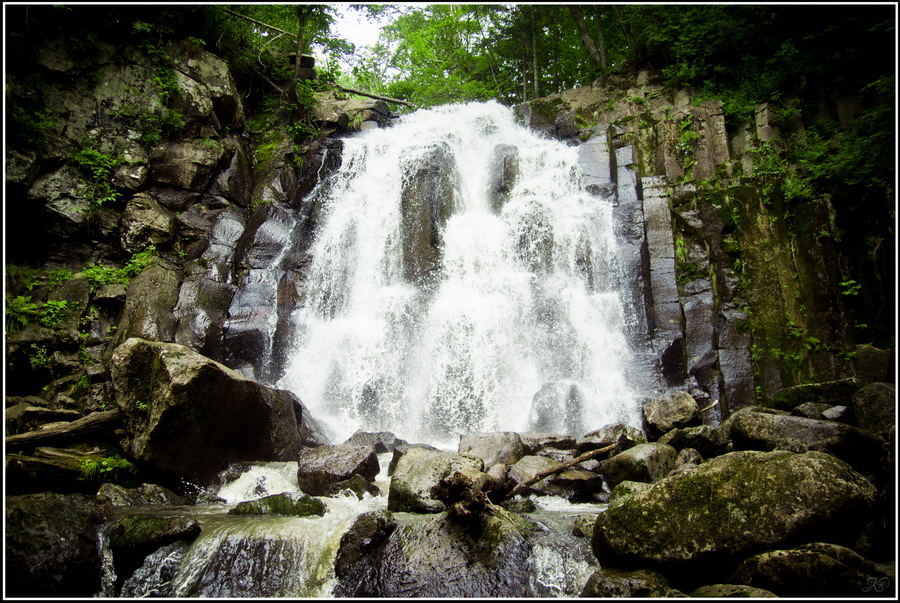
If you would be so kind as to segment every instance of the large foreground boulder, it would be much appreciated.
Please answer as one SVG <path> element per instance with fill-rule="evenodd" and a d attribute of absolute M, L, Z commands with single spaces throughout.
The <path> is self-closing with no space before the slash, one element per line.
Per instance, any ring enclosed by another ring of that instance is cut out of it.
<path fill-rule="evenodd" d="M 892 581 L 872 563 L 850 549 L 829 543 L 811 543 L 794 549 L 769 551 L 754 556 L 744 561 L 732 577 L 730 582 L 768 590 L 781 597 L 858 597 L 866 595 L 880 597 L 892 595 L 895 589 L 886 590 Z"/>
<path fill-rule="evenodd" d="M 181 345 L 155 342 L 132 338 L 117 348 L 112 356 L 111 371 L 117 405 L 122 411 L 128 436 L 125 442 L 129 457 L 151 469 L 201 482 L 209 480 L 234 461 L 283 461 L 296 459 L 303 446 L 314 446 L 326 443 L 326 438 L 299 399 L 289 392 L 270 388 L 245 378 L 240 374 Z"/>
<path fill-rule="evenodd" d="M 446 513 L 421 516 L 396 528 L 383 546 L 376 550 L 370 570 L 351 597 L 427 597 L 440 599 L 462 597 L 525 597 L 533 595 L 529 582 L 531 546 L 526 537 L 528 532 L 535 528 L 519 517 L 508 513 L 502 516 L 492 513 L 481 514 L 473 523 L 459 522 Z"/>
<path fill-rule="evenodd" d="M 675 474 L 625 499 L 599 516 L 593 534 L 593 549 L 601 564 L 627 568 L 651 568 L 676 574 L 692 587 L 726 578 L 740 560 L 761 551 L 812 537 L 839 542 L 851 540 L 875 500 L 876 491 L 871 483 L 845 463 L 829 455 L 817 452 L 804 453 L 743 451 L 731 453 L 713 459 L 684 474 Z"/>
<path fill-rule="evenodd" d="M 20 496 L 6 496 L 5 501 L 5 595 L 11 597 L 35 597 L 90 598 L 100 591 L 100 561 L 96 540 L 96 528 L 93 519 L 96 502 L 92 497 L 76 494 L 65 495 L 52 493 L 42 493 Z"/>

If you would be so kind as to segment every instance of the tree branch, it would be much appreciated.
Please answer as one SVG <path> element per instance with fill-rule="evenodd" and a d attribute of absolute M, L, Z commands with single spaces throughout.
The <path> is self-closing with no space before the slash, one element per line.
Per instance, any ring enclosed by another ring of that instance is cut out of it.
<path fill-rule="evenodd" d="M 86 416 L 71 422 L 21 434 L 7 436 L 5 440 L 7 450 L 21 450 L 32 446 L 45 445 L 56 445 L 88 440 L 94 437 L 105 436 L 121 425 L 120 413 L 119 408 L 107 411 L 90 413 Z"/>
<path fill-rule="evenodd" d="M 558 474 L 571 467 L 585 461 L 617 448 L 618 442 L 605 447 L 589 451 L 562 465 L 536 474 L 531 478 L 516 485 L 504 499 L 510 499 L 532 485 L 550 476 Z"/>
<path fill-rule="evenodd" d="M 236 12 L 224 7 L 221 7 L 224 12 L 274 31 L 275 31 L 297 38 L 297 34 L 292 33 L 249 17 Z"/>
<path fill-rule="evenodd" d="M 335 85 L 336 88 L 344 92 L 360 95 L 388 102 L 400 104 L 413 108 L 416 108 L 412 103 L 402 100 L 361 91 L 354 89 L 338 85 Z"/>

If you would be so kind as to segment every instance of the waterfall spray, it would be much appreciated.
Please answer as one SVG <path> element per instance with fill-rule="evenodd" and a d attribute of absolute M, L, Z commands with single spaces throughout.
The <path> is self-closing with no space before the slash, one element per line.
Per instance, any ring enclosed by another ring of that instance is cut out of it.
<path fill-rule="evenodd" d="M 369 131 L 345 140 L 342 166 L 330 179 L 306 285 L 306 305 L 294 314 L 297 329 L 286 372 L 278 386 L 295 391 L 341 442 L 356 430 L 389 430 L 408 440 L 454 447 L 459 433 L 498 431 L 547 431 L 578 435 L 611 422 L 640 423 L 635 385 L 628 380 L 631 354 L 623 330 L 626 313 L 618 291 L 619 276 L 610 200 L 585 192 L 576 148 L 539 136 L 516 124 L 512 111 L 494 102 L 447 106 L 406 115 L 393 128 Z"/>

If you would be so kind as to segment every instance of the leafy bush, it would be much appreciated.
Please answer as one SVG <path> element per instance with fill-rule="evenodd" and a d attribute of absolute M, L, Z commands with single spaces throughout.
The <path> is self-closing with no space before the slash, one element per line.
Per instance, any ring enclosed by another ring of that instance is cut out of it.
<path fill-rule="evenodd" d="M 110 482 L 117 482 L 137 473 L 137 467 L 131 462 L 117 454 L 113 455 L 100 459 L 91 459 L 82 461 L 80 466 L 81 470 L 81 479 L 88 481 L 95 481 L 100 480 Z"/>
<path fill-rule="evenodd" d="M 6 328 L 7 334 L 15 333 L 25 326 L 37 313 L 39 305 L 31 301 L 29 297 L 22 296 L 11 297 L 6 297 L 6 304 L 5 312 L 6 320 Z"/>
<path fill-rule="evenodd" d="M 95 264 L 87 266 L 81 271 L 81 277 L 87 279 L 95 289 L 103 285 L 112 284 L 128 284 L 131 278 L 135 276 L 154 263 L 158 257 L 155 245 L 150 245 L 143 251 L 135 253 L 122 269 L 107 265 Z"/>
<path fill-rule="evenodd" d="M 122 195 L 113 189 L 110 180 L 116 168 L 127 162 L 122 155 L 113 156 L 105 154 L 91 147 L 85 147 L 72 154 L 71 159 L 83 169 L 91 178 L 91 184 L 77 191 L 95 207 L 99 207 L 117 200 Z"/>

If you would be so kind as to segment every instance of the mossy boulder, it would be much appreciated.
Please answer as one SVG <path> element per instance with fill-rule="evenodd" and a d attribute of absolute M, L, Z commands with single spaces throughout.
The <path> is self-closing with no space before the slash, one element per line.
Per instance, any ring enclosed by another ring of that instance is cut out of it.
<path fill-rule="evenodd" d="M 895 385 L 887 383 L 872 383 L 859 390 L 852 399 L 855 421 L 858 426 L 873 433 L 886 437 L 892 427 L 896 425 L 897 400 Z"/>
<path fill-rule="evenodd" d="M 642 408 L 644 426 L 644 430 L 651 439 L 655 439 L 675 428 L 686 427 L 699 424 L 701 419 L 699 406 L 695 399 L 687 392 L 677 391 L 671 395 L 647 402 Z"/>
<path fill-rule="evenodd" d="M 457 472 L 472 476 L 482 473 L 484 466 L 482 460 L 470 456 L 419 447 L 410 447 L 399 459 L 396 464 L 390 486 L 388 500 L 388 510 L 432 513 L 444 510 L 444 503 L 431 497 L 431 490 L 439 482 Z"/>
<path fill-rule="evenodd" d="M 580 596 L 584 597 L 601 598 L 684 597 L 684 593 L 670 587 L 665 577 L 656 572 L 649 570 L 636 570 L 632 571 L 613 568 L 603 568 L 590 576 Z"/>
<path fill-rule="evenodd" d="M 810 451 L 816 451 L 829 453 L 849 463 L 858 470 L 869 472 L 878 471 L 884 454 L 883 443 L 875 436 L 855 427 L 832 421 L 766 413 L 746 412 L 734 417 L 730 425 L 731 438 L 735 450 L 759 450 L 768 451 L 777 449 L 800 453 Z"/>
<path fill-rule="evenodd" d="M 739 561 L 754 553 L 813 536 L 838 541 L 852 539 L 874 503 L 877 493 L 873 485 L 843 461 L 819 452 L 804 453 L 743 451 L 726 454 L 711 460 L 686 473 L 673 475 L 627 498 L 598 517 L 593 534 L 593 550 L 602 564 L 628 568 L 644 568 L 674 570 L 689 584 L 694 578 L 708 583 L 729 574 Z"/>
<path fill-rule="evenodd" d="M 689 593 L 689 597 L 714 599 L 723 598 L 778 598 L 775 594 L 770 591 L 764 589 L 751 587 L 745 585 L 725 584 L 716 584 L 712 585 L 707 585 L 694 590 Z"/>
<path fill-rule="evenodd" d="M 473 523 L 456 521 L 447 513 L 419 516 L 398 526 L 374 555 L 372 569 L 349 596 L 364 597 L 430 597 L 442 599 L 460 597 L 532 597 L 529 575 L 532 571 L 529 559 L 532 548 L 526 536 L 535 527 L 516 514 L 488 512 L 480 515 Z"/>
<path fill-rule="evenodd" d="M 798 385 L 782 389 L 775 393 L 772 400 L 772 406 L 777 409 L 789 411 L 798 406 L 807 402 L 814 402 L 827 403 L 831 405 L 845 405 L 850 402 L 854 394 L 862 387 L 863 383 L 854 377 L 840 380 L 818 383 Z"/>
<path fill-rule="evenodd" d="M 624 481 L 655 482 L 665 477 L 675 467 L 676 449 L 666 444 L 656 443 L 648 443 L 635 446 L 604 461 L 600 467 L 600 471 L 611 488 Z"/>
<path fill-rule="evenodd" d="M 92 497 L 76 494 L 42 493 L 5 497 L 5 558 L 4 563 L 5 597 L 31 597 L 90 598 L 100 591 L 100 561 L 96 539 L 96 525 L 92 522 L 97 501 Z"/>
<path fill-rule="evenodd" d="M 278 515 L 304 517 L 314 515 L 323 516 L 328 509 L 322 501 L 302 493 L 281 493 L 254 500 L 241 502 L 227 512 L 231 514 L 238 515 Z"/>
<path fill-rule="evenodd" d="M 111 549 L 138 548 L 149 548 L 154 549 L 177 540 L 192 540 L 200 533 L 201 529 L 199 522 L 195 519 L 180 517 L 162 517 L 147 515 L 136 515 L 118 519 L 111 527 L 109 535 L 109 541 Z"/>
<path fill-rule="evenodd" d="M 874 590 L 874 586 L 881 579 L 883 584 L 890 584 L 888 578 L 871 563 L 849 548 L 829 543 L 811 543 L 793 549 L 769 551 L 753 556 L 742 563 L 729 582 L 768 590 L 781 597 L 860 597 L 868 593 L 874 596 L 886 596 L 894 593 Z"/>

